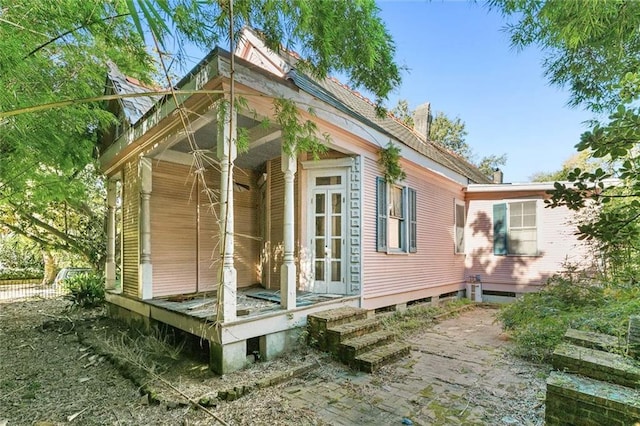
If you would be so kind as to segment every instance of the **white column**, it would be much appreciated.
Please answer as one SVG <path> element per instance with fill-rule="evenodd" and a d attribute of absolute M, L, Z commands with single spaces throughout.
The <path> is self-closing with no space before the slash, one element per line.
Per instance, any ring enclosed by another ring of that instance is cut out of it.
<path fill-rule="evenodd" d="M 233 186 L 233 163 L 237 156 L 236 141 L 236 123 L 237 117 L 235 111 L 227 111 L 223 125 L 218 127 L 217 150 L 221 170 L 220 203 L 220 252 L 222 260 L 221 271 L 221 289 L 217 296 L 221 301 L 222 310 L 220 319 L 223 323 L 235 321 L 236 317 L 237 303 L 236 299 L 237 287 L 237 272 L 234 266 L 234 209 Z"/>
<path fill-rule="evenodd" d="M 106 259 L 105 266 L 106 290 L 116 290 L 116 275 L 115 254 L 116 232 L 116 180 L 107 180 L 107 236 Z"/>
<path fill-rule="evenodd" d="M 152 189 L 152 160 L 148 158 L 141 158 L 139 166 L 140 198 L 140 220 L 139 224 L 140 230 L 140 253 L 139 276 L 139 294 L 142 300 L 147 300 L 153 298 L 151 251 L 151 238 L 150 201 Z"/>
<path fill-rule="evenodd" d="M 296 308 L 296 268 L 294 260 L 294 181 L 297 168 L 297 160 L 295 155 L 289 155 L 283 152 L 281 164 L 284 175 L 284 226 L 283 230 L 284 238 L 284 250 L 283 263 L 281 267 L 280 287 L 281 295 L 281 307 L 288 310 Z"/>

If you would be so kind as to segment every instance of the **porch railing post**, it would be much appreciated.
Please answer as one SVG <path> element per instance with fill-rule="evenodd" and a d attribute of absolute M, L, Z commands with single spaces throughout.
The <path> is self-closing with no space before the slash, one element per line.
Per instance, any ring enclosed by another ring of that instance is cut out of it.
<path fill-rule="evenodd" d="M 282 152 L 282 171 L 284 174 L 284 225 L 283 229 L 284 239 L 284 248 L 283 263 L 281 267 L 281 281 L 280 285 L 281 295 L 281 307 L 288 310 L 296 308 L 296 266 L 294 262 L 294 218 L 295 214 L 294 207 L 294 181 L 297 168 L 297 160 L 295 155 L 290 155 L 284 152 Z"/>
<path fill-rule="evenodd" d="M 217 143 L 217 152 L 220 163 L 221 175 L 220 206 L 220 252 L 222 259 L 221 271 L 222 287 L 217 297 L 221 299 L 222 311 L 222 323 L 236 320 L 237 299 L 237 272 L 234 266 L 234 207 L 233 184 L 233 163 L 237 156 L 236 140 L 237 134 L 236 124 L 237 120 L 237 111 L 226 111 L 223 125 L 219 127 Z"/>

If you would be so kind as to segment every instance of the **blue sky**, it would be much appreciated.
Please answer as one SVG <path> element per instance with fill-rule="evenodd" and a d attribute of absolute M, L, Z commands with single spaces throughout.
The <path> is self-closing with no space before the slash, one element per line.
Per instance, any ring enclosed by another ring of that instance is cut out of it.
<path fill-rule="evenodd" d="M 511 47 L 508 34 L 503 31 L 507 21 L 497 12 L 490 10 L 480 2 L 424 0 L 378 0 L 381 16 L 395 41 L 397 63 L 409 69 L 404 72 L 402 86 L 390 96 L 386 106 L 391 110 L 400 99 L 406 99 L 412 109 L 425 102 L 431 102 L 432 111 L 441 111 L 453 118 L 459 117 L 465 122 L 468 133 L 467 140 L 477 158 L 492 154 L 507 154 L 507 163 L 503 168 L 505 182 L 527 182 L 534 173 L 560 170 L 563 162 L 576 152 L 574 147 L 582 133 L 588 128 L 584 121 L 594 118 L 592 114 L 577 108 L 568 108 L 569 92 L 547 84 L 542 65 L 543 55 L 535 46 L 519 52 Z M 204 53 L 190 46 L 188 50 L 193 57 L 188 69 L 203 57 Z"/>
<path fill-rule="evenodd" d="M 389 97 L 388 107 L 394 107 L 399 99 L 406 99 L 411 109 L 425 102 L 431 102 L 432 110 L 441 111 L 452 117 L 459 116 L 466 124 L 468 133 L 467 141 L 477 156 L 507 153 L 507 164 L 503 169 L 506 182 L 526 182 L 534 172 L 559 170 L 563 162 L 575 152 L 574 146 L 587 128 L 583 123 L 593 117 L 590 113 L 566 106 L 569 93 L 549 84 L 543 74 L 542 53 L 535 46 L 519 52 L 511 48 L 508 35 L 501 29 L 507 24 L 500 14 L 479 3 L 431 1 L 380 1 L 381 15 L 396 43 L 396 58 L 399 64 L 410 68 L 403 76 L 403 86 Z"/>

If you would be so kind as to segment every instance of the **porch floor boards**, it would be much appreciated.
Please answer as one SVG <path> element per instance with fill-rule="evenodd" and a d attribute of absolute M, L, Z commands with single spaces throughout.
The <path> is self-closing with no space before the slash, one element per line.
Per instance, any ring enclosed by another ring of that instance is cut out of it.
<path fill-rule="evenodd" d="M 200 295 L 161 298 L 146 300 L 145 303 L 171 311 L 198 318 L 208 321 L 214 321 L 216 316 L 216 308 L 217 298 L 214 292 Z M 268 313 L 276 312 L 281 310 L 279 299 L 279 290 L 273 290 L 261 288 L 251 288 L 247 289 L 239 289 L 237 295 L 237 312 L 238 318 L 245 318 L 256 317 Z M 328 294 L 320 294 L 308 292 L 297 292 L 297 307 L 313 305 L 317 303 L 340 299 L 347 296 Z"/>

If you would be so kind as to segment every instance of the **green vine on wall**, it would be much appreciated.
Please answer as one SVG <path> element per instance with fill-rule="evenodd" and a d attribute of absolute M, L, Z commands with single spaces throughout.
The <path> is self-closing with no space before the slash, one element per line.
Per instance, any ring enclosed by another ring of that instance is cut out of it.
<path fill-rule="evenodd" d="M 388 145 L 384 148 L 380 148 L 378 163 L 382 166 L 384 174 L 385 180 L 390 183 L 394 183 L 402 180 L 407 176 L 400 164 L 400 148 L 389 141 Z"/>

